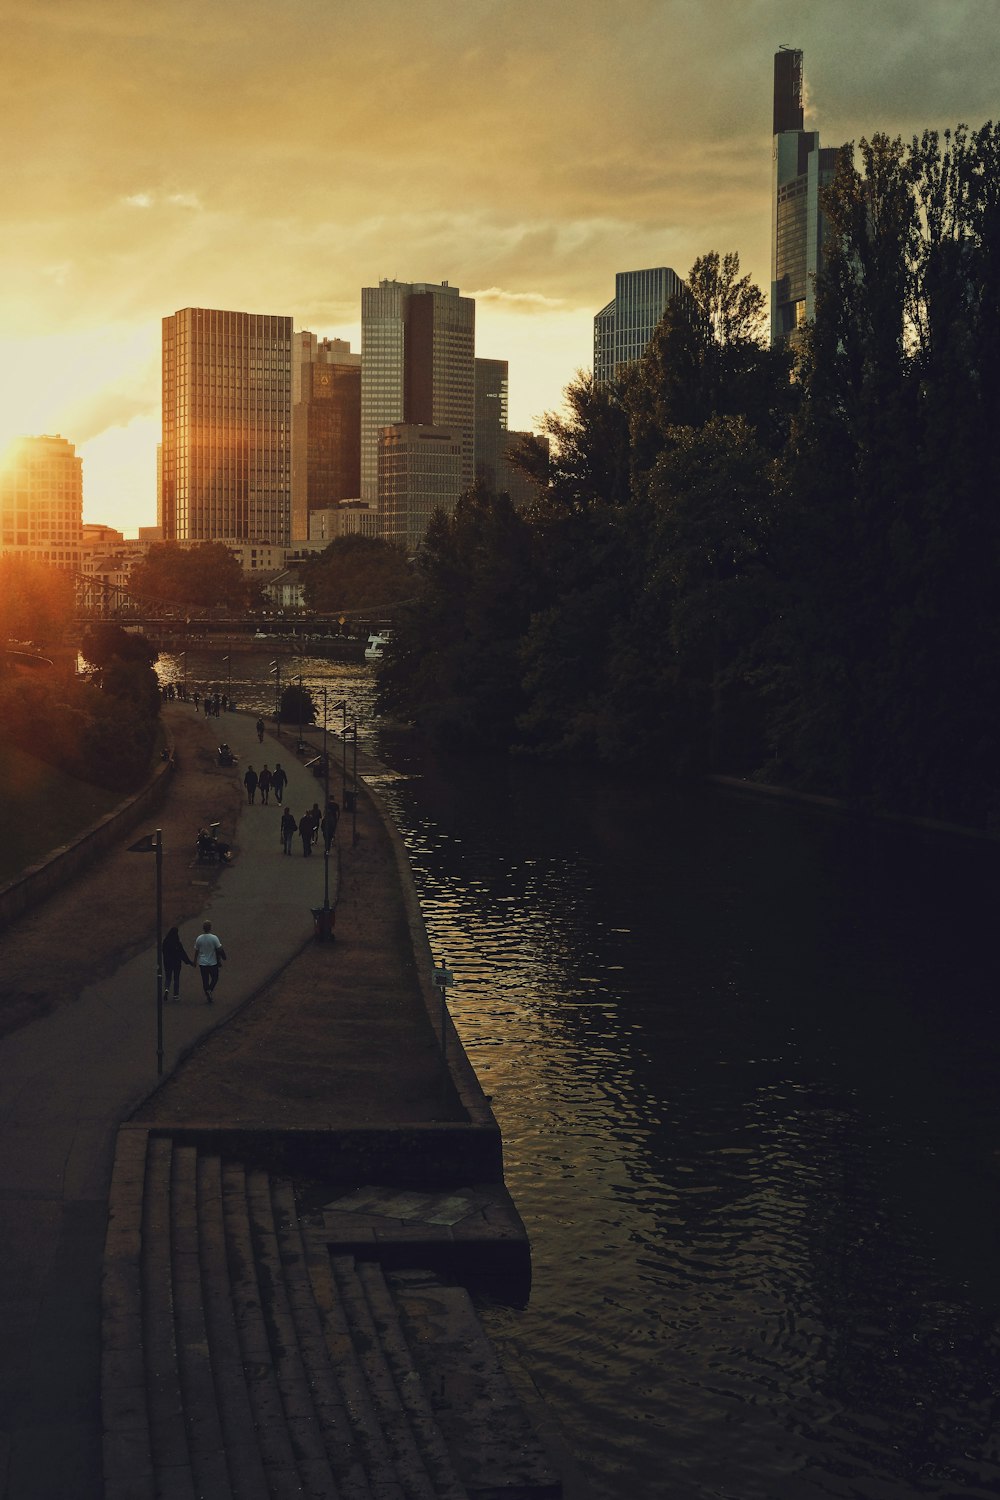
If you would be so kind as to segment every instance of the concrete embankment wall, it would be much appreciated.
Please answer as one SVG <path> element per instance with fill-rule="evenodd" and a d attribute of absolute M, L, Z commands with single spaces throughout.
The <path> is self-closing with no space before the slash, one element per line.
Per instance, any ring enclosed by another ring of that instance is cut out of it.
<path fill-rule="evenodd" d="M 173 768 L 172 756 L 160 763 L 147 784 L 85 830 L 72 842 L 53 851 L 42 861 L 24 871 L 22 875 L 0 888 L 0 931 L 4 929 L 71 879 L 129 833 L 141 819 L 160 803 Z"/>

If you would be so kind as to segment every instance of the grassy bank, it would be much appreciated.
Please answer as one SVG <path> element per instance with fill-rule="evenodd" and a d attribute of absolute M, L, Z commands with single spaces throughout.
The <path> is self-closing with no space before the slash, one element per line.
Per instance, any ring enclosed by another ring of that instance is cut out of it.
<path fill-rule="evenodd" d="M 113 808 L 121 799 L 120 793 L 84 783 L 10 745 L 0 743 L 0 785 L 5 789 L 0 811 L 0 884 L 6 883 L 62 845 L 70 841 L 88 826 Z"/>

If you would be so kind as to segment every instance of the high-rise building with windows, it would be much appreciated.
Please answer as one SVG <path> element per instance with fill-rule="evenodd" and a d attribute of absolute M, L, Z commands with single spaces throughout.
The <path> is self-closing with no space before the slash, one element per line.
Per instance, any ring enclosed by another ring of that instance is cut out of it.
<path fill-rule="evenodd" d="M 413 553 L 424 538 L 429 521 L 436 510 L 452 511 L 461 492 L 461 476 L 465 447 L 465 429 L 425 424 L 401 423 L 385 427 L 380 434 L 378 453 L 379 535 Z"/>
<path fill-rule="evenodd" d="M 594 317 L 594 379 L 598 385 L 610 382 L 620 370 L 643 355 L 669 302 L 684 287 L 681 278 L 669 267 L 617 273 L 615 298 Z"/>
<path fill-rule="evenodd" d="M 231 540 L 285 544 L 290 538 L 292 320 L 288 317 L 188 307 L 163 320 L 163 431 L 158 522 L 165 540 L 198 541 Z"/>
<path fill-rule="evenodd" d="M 475 365 L 475 480 L 495 492 L 501 488 L 501 472 L 505 457 L 508 422 L 508 396 L 509 382 L 508 361 L 476 357 Z"/>
<path fill-rule="evenodd" d="M 21 557 L 73 571 L 81 570 L 83 533 L 82 512 L 82 461 L 73 444 L 59 435 L 16 438 L 0 459 L 0 554 Z"/>
<path fill-rule="evenodd" d="M 305 330 L 293 335 L 292 399 L 291 534 L 294 540 L 305 540 L 311 535 L 310 513 L 335 506 L 343 499 L 356 499 L 360 493 L 360 447 L 361 357 L 351 353 L 349 341 L 319 338 Z"/>
<path fill-rule="evenodd" d="M 448 284 L 406 283 L 382 280 L 377 287 L 362 288 L 361 407 L 361 498 L 378 503 L 380 433 L 387 427 L 402 423 L 445 427 L 463 432 L 458 494 L 474 481 L 475 377 L 474 372 L 475 302 Z"/>
<path fill-rule="evenodd" d="M 833 178 L 839 153 L 837 148 L 820 148 L 818 132 L 804 130 L 803 85 L 803 51 L 784 47 L 775 54 L 773 95 L 771 333 L 772 343 L 795 341 L 815 312 L 815 278 L 822 265 L 825 218 L 821 205 L 821 191 Z"/>

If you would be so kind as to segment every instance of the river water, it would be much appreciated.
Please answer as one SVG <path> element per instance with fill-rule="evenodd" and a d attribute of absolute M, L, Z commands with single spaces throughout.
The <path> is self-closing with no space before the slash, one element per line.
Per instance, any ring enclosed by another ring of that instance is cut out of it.
<path fill-rule="evenodd" d="M 817 1500 L 821 1497 L 992 1497 L 1000 1493 L 1000 1026 L 995 935 L 1000 882 L 993 848 L 893 830 L 861 831 L 819 812 L 718 792 L 679 792 L 632 778 L 431 756 L 412 736 L 378 726 L 370 668 L 306 659 L 282 667 L 346 700 L 362 741 L 391 770 L 380 787 L 406 840 L 434 952 L 457 976 L 449 998 L 462 1038 L 503 1129 L 506 1179 L 531 1235 L 535 1280 L 526 1309 L 486 1308 L 489 1331 L 539 1393 L 593 1500 Z M 233 657 L 233 691 L 243 707 L 273 707 L 266 659 Z M 216 661 L 188 653 L 188 679 L 211 680 Z"/>

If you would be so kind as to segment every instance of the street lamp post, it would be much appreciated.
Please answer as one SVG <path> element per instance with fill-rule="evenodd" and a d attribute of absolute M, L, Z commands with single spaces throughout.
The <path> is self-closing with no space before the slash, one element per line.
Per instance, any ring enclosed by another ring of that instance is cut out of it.
<path fill-rule="evenodd" d="M 326 685 L 322 687 L 324 703 L 323 746 L 324 794 L 324 821 L 328 820 L 330 815 L 329 765 L 328 748 L 328 691 Z M 329 876 L 330 842 L 324 831 L 324 937 L 330 937 L 330 883 Z"/>
<path fill-rule="evenodd" d="M 342 699 L 333 705 L 335 711 L 340 708 L 342 715 L 342 792 L 341 803 L 342 809 L 346 810 L 346 764 L 347 748 L 346 731 L 347 709 L 346 699 Z"/>
<path fill-rule="evenodd" d="M 280 741 L 281 719 L 281 692 L 280 688 L 281 672 L 280 659 L 275 659 L 269 663 L 269 671 L 276 676 L 275 709 L 275 715 L 277 730 L 277 735 Z"/>
<path fill-rule="evenodd" d="M 232 705 L 231 690 L 231 659 L 229 655 L 225 655 L 223 659 L 227 666 L 227 704 L 230 709 Z"/>
<path fill-rule="evenodd" d="M 303 694 L 302 689 L 303 679 L 301 674 L 297 674 L 296 680 L 299 688 L 298 702 L 299 706 L 298 748 L 301 753 L 303 739 Z"/>
<path fill-rule="evenodd" d="M 163 999 L 164 995 L 162 945 L 162 891 L 163 887 L 162 868 L 163 838 L 161 829 L 157 829 L 154 835 L 147 835 L 129 848 L 129 852 L 144 853 L 155 852 L 156 860 L 156 995 L 157 1075 L 162 1077 L 164 1048 L 163 1043 Z"/>
<path fill-rule="evenodd" d="M 182 664 L 182 701 L 186 700 L 187 695 L 186 680 L 186 651 L 180 653 L 180 657 Z"/>
<path fill-rule="evenodd" d="M 346 742 L 349 737 L 353 743 L 353 760 L 352 779 L 353 783 L 350 795 L 350 809 L 352 816 L 352 846 L 357 844 L 358 838 L 356 826 L 357 818 L 357 722 L 344 731 L 345 755 L 346 764 Z M 345 791 L 345 812 L 347 809 L 347 796 Z"/>

